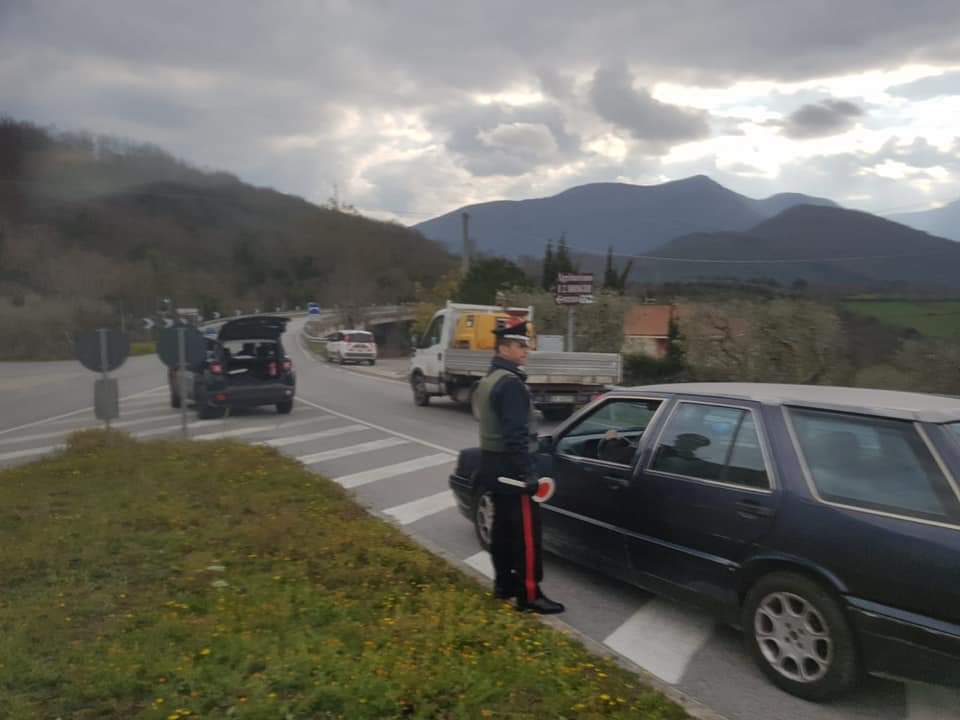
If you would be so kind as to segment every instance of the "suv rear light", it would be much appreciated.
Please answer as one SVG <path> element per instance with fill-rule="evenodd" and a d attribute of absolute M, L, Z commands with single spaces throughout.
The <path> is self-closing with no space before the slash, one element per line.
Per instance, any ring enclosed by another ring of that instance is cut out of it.
<path fill-rule="evenodd" d="M 289 359 L 284 359 L 282 364 L 283 372 L 292 372 L 293 368 L 293 362 Z"/>
<path fill-rule="evenodd" d="M 209 365 L 209 369 L 212 374 L 219 375 L 223 373 L 223 367 L 221 363 L 217 362 L 211 362 Z"/>
<path fill-rule="evenodd" d="M 277 373 L 277 366 L 276 362 L 271 361 L 267 366 L 268 376 L 272 377 L 276 377 Z"/>

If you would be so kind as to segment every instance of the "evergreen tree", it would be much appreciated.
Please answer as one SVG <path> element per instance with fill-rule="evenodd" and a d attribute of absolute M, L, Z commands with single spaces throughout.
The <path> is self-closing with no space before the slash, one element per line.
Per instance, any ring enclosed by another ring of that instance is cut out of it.
<path fill-rule="evenodd" d="M 606 258 L 606 265 L 604 273 L 603 288 L 607 290 L 619 291 L 618 276 L 613 264 L 613 249 L 611 244 L 608 248 L 608 252 Z"/>
<path fill-rule="evenodd" d="M 562 234 L 558 244 L 558 248 L 555 257 L 555 273 L 573 273 L 577 271 L 576 267 L 570 257 L 565 234 Z"/>
<path fill-rule="evenodd" d="M 542 286 L 545 291 L 550 291 L 554 284 L 556 279 L 556 267 L 552 239 L 548 239 L 543 263 L 542 278 Z"/>

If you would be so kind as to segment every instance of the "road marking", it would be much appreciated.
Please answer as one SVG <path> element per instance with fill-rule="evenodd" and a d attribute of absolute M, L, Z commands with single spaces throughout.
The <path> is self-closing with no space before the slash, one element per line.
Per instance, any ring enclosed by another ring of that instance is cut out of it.
<path fill-rule="evenodd" d="M 919 683 L 906 683 L 907 715 L 908 720 L 944 720 L 951 717 L 955 717 L 960 707 L 960 690 L 952 688 Z"/>
<path fill-rule="evenodd" d="M 283 447 L 316 439 L 338 436 L 355 432 L 372 430 L 368 426 L 364 425 L 355 424 L 312 433 L 280 438 L 266 440 L 256 444 L 277 447 Z"/>
<path fill-rule="evenodd" d="M 604 640 L 604 644 L 670 684 L 677 684 L 682 678 L 689 662 L 709 639 L 715 626 L 713 620 L 705 614 L 671 605 L 664 601 L 653 599 L 645 604 L 625 622 Z"/>
<path fill-rule="evenodd" d="M 403 525 L 407 525 L 434 514 L 455 506 L 456 502 L 452 491 L 446 490 L 439 493 L 425 497 L 385 510 L 384 513 L 393 517 Z"/>
<path fill-rule="evenodd" d="M 268 431 L 274 429 L 272 425 L 263 425 L 231 430 L 197 435 L 192 438 L 194 440 L 214 440 L 235 437 L 252 434 L 259 432 Z"/>
<path fill-rule="evenodd" d="M 406 444 L 407 441 L 399 438 L 388 438 L 377 440 L 297 457 L 297 460 L 306 465 L 315 464 L 327 460 L 339 458 L 375 450 L 393 447 L 400 445 Z"/>
<path fill-rule="evenodd" d="M 0 461 L 44 454 L 52 451 L 65 449 L 65 445 L 61 444 L 56 445 L 39 447 L 3 453 L 0 453 Z"/>
<path fill-rule="evenodd" d="M 465 559 L 464 562 L 478 571 L 492 580 L 494 576 L 494 570 L 489 552 L 485 551 L 481 551 Z"/>
<path fill-rule="evenodd" d="M 355 417 L 340 413 L 329 408 L 299 397 L 296 397 L 298 401 L 327 413 L 337 416 L 355 423 L 365 424 L 372 428 L 376 429 L 393 436 L 443 452 L 457 455 L 459 451 L 426 441 L 416 437 L 395 431 L 383 426 L 368 422 L 360 418 Z"/>
<path fill-rule="evenodd" d="M 151 412 L 155 412 L 157 408 L 148 406 L 135 409 L 128 409 L 124 407 L 120 407 L 120 417 L 123 418 L 134 415 L 138 415 Z M 61 420 L 58 420 L 48 423 L 52 425 L 57 424 L 63 424 L 71 422 L 76 422 L 79 418 L 66 418 Z M 95 417 L 91 417 L 90 420 L 94 422 L 98 422 Z M 171 408 L 171 412 L 175 412 Z"/>
<path fill-rule="evenodd" d="M 454 462 L 454 457 L 446 453 L 442 453 L 423 457 L 345 476 L 334 478 L 335 482 L 348 489 L 404 474 L 409 473 L 444 464 Z"/>
<path fill-rule="evenodd" d="M 0 430 L 0 435 L 2 435 L 21 430 L 64 418 L 75 416 L 87 412 L 93 412 L 94 408 L 89 406 L 81 409 L 65 413 L 34 421 L 10 428 Z M 166 386 L 160 386 L 151 389 L 120 398 L 120 402 L 127 400 L 143 397 L 148 393 L 155 392 Z"/>

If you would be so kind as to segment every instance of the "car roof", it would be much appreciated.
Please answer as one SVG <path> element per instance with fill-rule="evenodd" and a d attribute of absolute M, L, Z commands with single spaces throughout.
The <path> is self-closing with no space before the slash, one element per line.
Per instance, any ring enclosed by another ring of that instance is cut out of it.
<path fill-rule="evenodd" d="M 616 388 L 615 392 L 641 395 L 646 392 L 667 393 L 680 396 L 705 396 L 741 400 L 750 400 L 769 405 L 799 406 L 937 423 L 960 421 L 960 397 L 874 389 L 830 386 L 730 382 L 726 383 L 682 383 Z"/>
<path fill-rule="evenodd" d="M 256 316 L 237 318 L 226 322 L 219 328 L 218 339 L 222 342 L 240 340 L 278 340 L 285 330 L 290 318 L 279 316 Z"/>

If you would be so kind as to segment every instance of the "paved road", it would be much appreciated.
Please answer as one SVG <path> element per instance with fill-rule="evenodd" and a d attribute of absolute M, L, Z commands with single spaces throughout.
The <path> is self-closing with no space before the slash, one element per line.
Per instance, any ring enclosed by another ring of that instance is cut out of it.
<path fill-rule="evenodd" d="M 268 409 L 238 413 L 222 420 L 198 421 L 191 415 L 191 435 L 197 439 L 231 438 L 268 443 L 351 489 L 361 502 L 406 526 L 415 536 L 431 541 L 483 573 L 490 574 L 489 558 L 479 550 L 471 525 L 457 512 L 446 482 L 456 450 L 475 443 L 476 425 L 467 412 L 441 400 L 426 408 L 414 407 L 407 386 L 391 378 L 315 362 L 296 341 L 297 320 L 285 342 L 297 365 L 299 402 L 292 415 L 280 416 Z M 756 670 L 742 648 L 738 635 L 699 613 L 676 606 L 553 557 L 547 557 L 545 591 L 568 605 L 563 621 L 614 650 L 724 716 L 739 720 L 900 720 L 937 720 L 960 717 L 960 692 L 933 687 L 869 678 L 854 695 L 830 706 L 807 703 L 774 689 Z M 89 407 L 94 376 L 73 363 L 0 365 L 0 466 L 33 459 L 56 448 L 69 430 L 95 424 Z M 156 358 L 132 358 L 118 373 L 124 398 L 118 427 L 145 438 L 176 434 L 180 415 L 169 407 L 164 372 Z"/>

